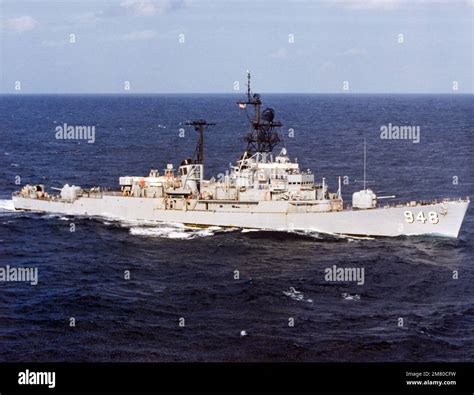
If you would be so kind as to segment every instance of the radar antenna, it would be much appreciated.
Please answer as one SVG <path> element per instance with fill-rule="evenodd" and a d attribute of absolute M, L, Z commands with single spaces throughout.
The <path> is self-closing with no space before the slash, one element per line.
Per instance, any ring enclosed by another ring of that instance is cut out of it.
<path fill-rule="evenodd" d="M 363 179 L 362 181 L 358 180 L 353 181 L 359 183 L 363 183 L 363 190 L 366 190 L 367 186 L 367 184 L 373 183 L 375 181 L 368 181 L 366 177 L 367 173 L 367 143 L 365 138 L 364 141 L 364 155 L 363 174 Z"/>
<path fill-rule="evenodd" d="M 253 105 L 255 110 L 253 120 L 251 120 L 252 131 L 245 136 L 245 141 L 247 141 L 247 151 L 249 154 L 260 153 L 271 153 L 274 147 L 280 143 L 280 137 L 275 129 L 283 125 L 278 121 L 274 120 L 275 112 L 272 108 L 266 108 L 261 114 L 261 108 L 262 102 L 259 94 L 252 94 L 251 87 L 251 76 L 249 70 L 247 73 L 247 100 L 237 102 L 240 108 L 246 109 L 247 105 Z"/>

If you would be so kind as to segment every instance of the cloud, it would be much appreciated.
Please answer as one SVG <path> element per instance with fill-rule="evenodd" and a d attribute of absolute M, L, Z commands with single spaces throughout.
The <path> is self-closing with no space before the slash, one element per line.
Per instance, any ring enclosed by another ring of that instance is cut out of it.
<path fill-rule="evenodd" d="M 66 40 L 45 40 L 41 42 L 41 46 L 44 47 L 60 47 L 65 45 L 69 42 Z"/>
<path fill-rule="evenodd" d="M 278 50 L 270 54 L 270 57 L 276 59 L 286 59 L 288 56 L 288 52 L 287 48 L 283 47 L 280 47 Z"/>
<path fill-rule="evenodd" d="M 364 48 L 359 47 L 355 47 L 340 53 L 340 55 L 345 56 L 358 56 L 365 55 L 369 52 Z"/>
<path fill-rule="evenodd" d="M 162 15 L 167 13 L 175 9 L 180 8 L 188 3 L 183 0 L 123 0 L 120 6 L 126 9 L 131 10 L 134 15 L 139 16 L 149 16 Z"/>
<path fill-rule="evenodd" d="M 155 31 L 151 30 L 145 30 L 143 31 L 137 31 L 131 32 L 123 36 L 122 39 L 127 41 L 148 40 L 157 37 L 157 33 Z"/>
<path fill-rule="evenodd" d="M 403 0 L 331 0 L 329 1 L 336 4 L 346 8 L 355 9 L 395 9 L 399 7 Z M 414 3 L 417 0 L 413 0 Z"/>
<path fill-rule="evenodd" d="M 329 71 L 334 68 L 335 64 L 331 61 L 325 61 L 320 65 L 320 69 L 322 72 L 326 72 Z"/>
<path fill-rule="evenodd" d="M 32 30 L 38 26 L 38 22 L 33 18 L 30 16 L 20 16 L 22 17 L 14 18 L 10 19 L 6 21 L 6 26 L 9 30 L 20 33 Z"/>
<path fill-rule="evenodd" d="M 102 18 L 104 12 L 103 11 L 99 11 L 97 12 L 87 12 L 77 15 L 73 17 L 73 20 L 81 24 L 94 24 L 100 21 Z"/>
<path fill-rule="evenodd" d="M 335 5 L 350 9 L 359 10 L 393 10 L 408 6 L 424 6 L 441 5 L 445 4 L 449 6 L 456 2 L 453 0 L 325 0 L 326 3 Z M 474 0 L 462 0 L 457 3 L 459 4 L 463 4 L 467 6 L 474 6 Z"/>

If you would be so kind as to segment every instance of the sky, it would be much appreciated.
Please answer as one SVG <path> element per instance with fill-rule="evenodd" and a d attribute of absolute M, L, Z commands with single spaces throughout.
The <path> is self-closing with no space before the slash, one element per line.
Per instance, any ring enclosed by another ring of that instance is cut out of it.
<path fill-rule="evenodd" d="M 294 1 L 220 0 L 0 0 L 0 93 L 120 93 L 124 94 L 157 93 L 236 93 L 245 89 L 246 70 L 251 70 L 254 91 L 289 93 L 474 93 L 474 0 L 298 0 Z"/>

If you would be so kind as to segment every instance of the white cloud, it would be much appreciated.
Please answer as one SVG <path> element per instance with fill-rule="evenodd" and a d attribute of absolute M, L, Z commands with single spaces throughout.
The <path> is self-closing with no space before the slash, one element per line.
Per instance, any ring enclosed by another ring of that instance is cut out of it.
<path fill-rule="evenodd" d="M 123 36 L 122 39 L 127 41 L 148 40 L 157 37 L 157 33 L 155 31 L 151 30 L 146 30 L 144 31 L 139 31 L 131 32 Z"/>
<path fill-rule="evenodd" d="M 87 12 L 77 15 L 73 17 L 73 20 L 82 24 L 94 24 L 100 21 L 103 13 L 103 11 L 98 11 L 100 12 Z"/>
<path fill-rule="evenodd" d="M 320 69 L 322 72 L 326 72 L 329 71 L 334 68 L 335 64 L 331 61 L 325 61 L 320 65 Z"/>
<path fill-rule="evenodd" d="M 345 7 L 353 9 L 394 9 L 398 8 L 400 4 L 404 0 L 334 0 L 333 2 L 339 5 L 345 6 Z"/>
<path fill-rule="evenodd" d="M 445 4 L 450 5 L 457 2 L 455 0 L 325 0 L 327 3 L 341 6 L 345 8 L 359 10 L 367 10 L 376 9 L 393 10 L 405 6 L 428 5 L 440 5 Z M 463 4 L 467 6 L 474 6 L 474 0 L 462 0 L 456 3 Z"/>
<path fill-rule="evenodd" d="M 14 18 L 10 19 L 6 21 L 6 27 L 10 30 L 21 33 L 22 32 L 24 32 L 32 30 L 38 25 L 38 23 L 35 19 L 30 16 L 20 16 L 22 17 Z"/>
<path fill-rule="evenodd" d="M 41 42 L 41 46 L 44 47 L 60 47 L 65 45 L 69 42 L 66 40 L 45 40 Z"/>
<path fill-rule="evenodd" d="M 123 0 L 120 6 L 132 11 L 134 15 L 139 16 L 148 16 L 161 15 L 167 13 L 172 10 L 182 7 L 186 2 L 183 0 Z"/>
<path fill-rule="evenodd" d="M 347 56 L 358 56 L 365 55 L 369 52 L 364 48 L 359 47 L 355 47 L 341 53 L 340 55 Z"/>
<path fill-rule="evenodd" d="M 270 57 L 276 59 L 286 59 L 288 56 L 288 52 L 287 48 L 283 47 L 280 47 L 278 50 L 270 54 Z"/>

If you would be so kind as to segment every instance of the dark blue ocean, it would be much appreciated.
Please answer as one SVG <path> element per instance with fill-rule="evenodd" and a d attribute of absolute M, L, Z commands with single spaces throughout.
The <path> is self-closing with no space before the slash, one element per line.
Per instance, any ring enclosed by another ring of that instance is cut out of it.
<path fill-rule="evenodd" d="M 193 154 L 197 135 L 182 123 L 202 117 L 217 124 L 206 135 L 206 177 L 223 173 L 245 148 L 243 137 L 249 128 L 245 113 L 234 103 L 243 97 L 236 95 L 201 95 L 87 96 L 61 95 L 26 96 L 20 94 L 0 97 L 0 267 L 38 267 L 39 283 L 0 282 L 0 361 L 474 361 L 474 209 L 470 206 L 458 240 L 431 237 L 360 239 L 277 232 L 244 232 L 240 230 L 196 230 L 168 225 L 150 226 L 90 218 L 77 218 L 11 211 L 11 193 L 28 183 L 59 187 L 66 183 L 89 187 L 98 185 L 117 188 L 119 175 L 147 175 L 150 168 L 163 169 L 168 161 L 176 164 Z M 368 140 L 368 184 L 378 195 L 396 195 L 399 200 L 473 196 L 474 96 L 466 95 L 263 95 L 264 104 L 274 108 L 283 125 L 282 135 L 290 156 L 296 157 L 303 168 L 312 168 L 318 180 L 325 175 L 331 189 L 337 189 L 337 176 L 349 177 L 342 194 L 348 202 L 363 176 L 363 141 Z M 325 269 L 332 266 L 365 268 L 365 284 L 325 282 Z M 95 126 L 95 143 L 55 139 L 55 128 L 61 124 Z M 420 126 L 420 142 L 380 139 L 380 127 L 387 124 Z M 124 271 L 130 271 L 130 280 L 124 279 Z M 187 135 L 178 137 L 183 126 Z M 182 316 L 186 326 L 178 326 Z M 69 325 L 74 316 L 75 328 Z"/>

